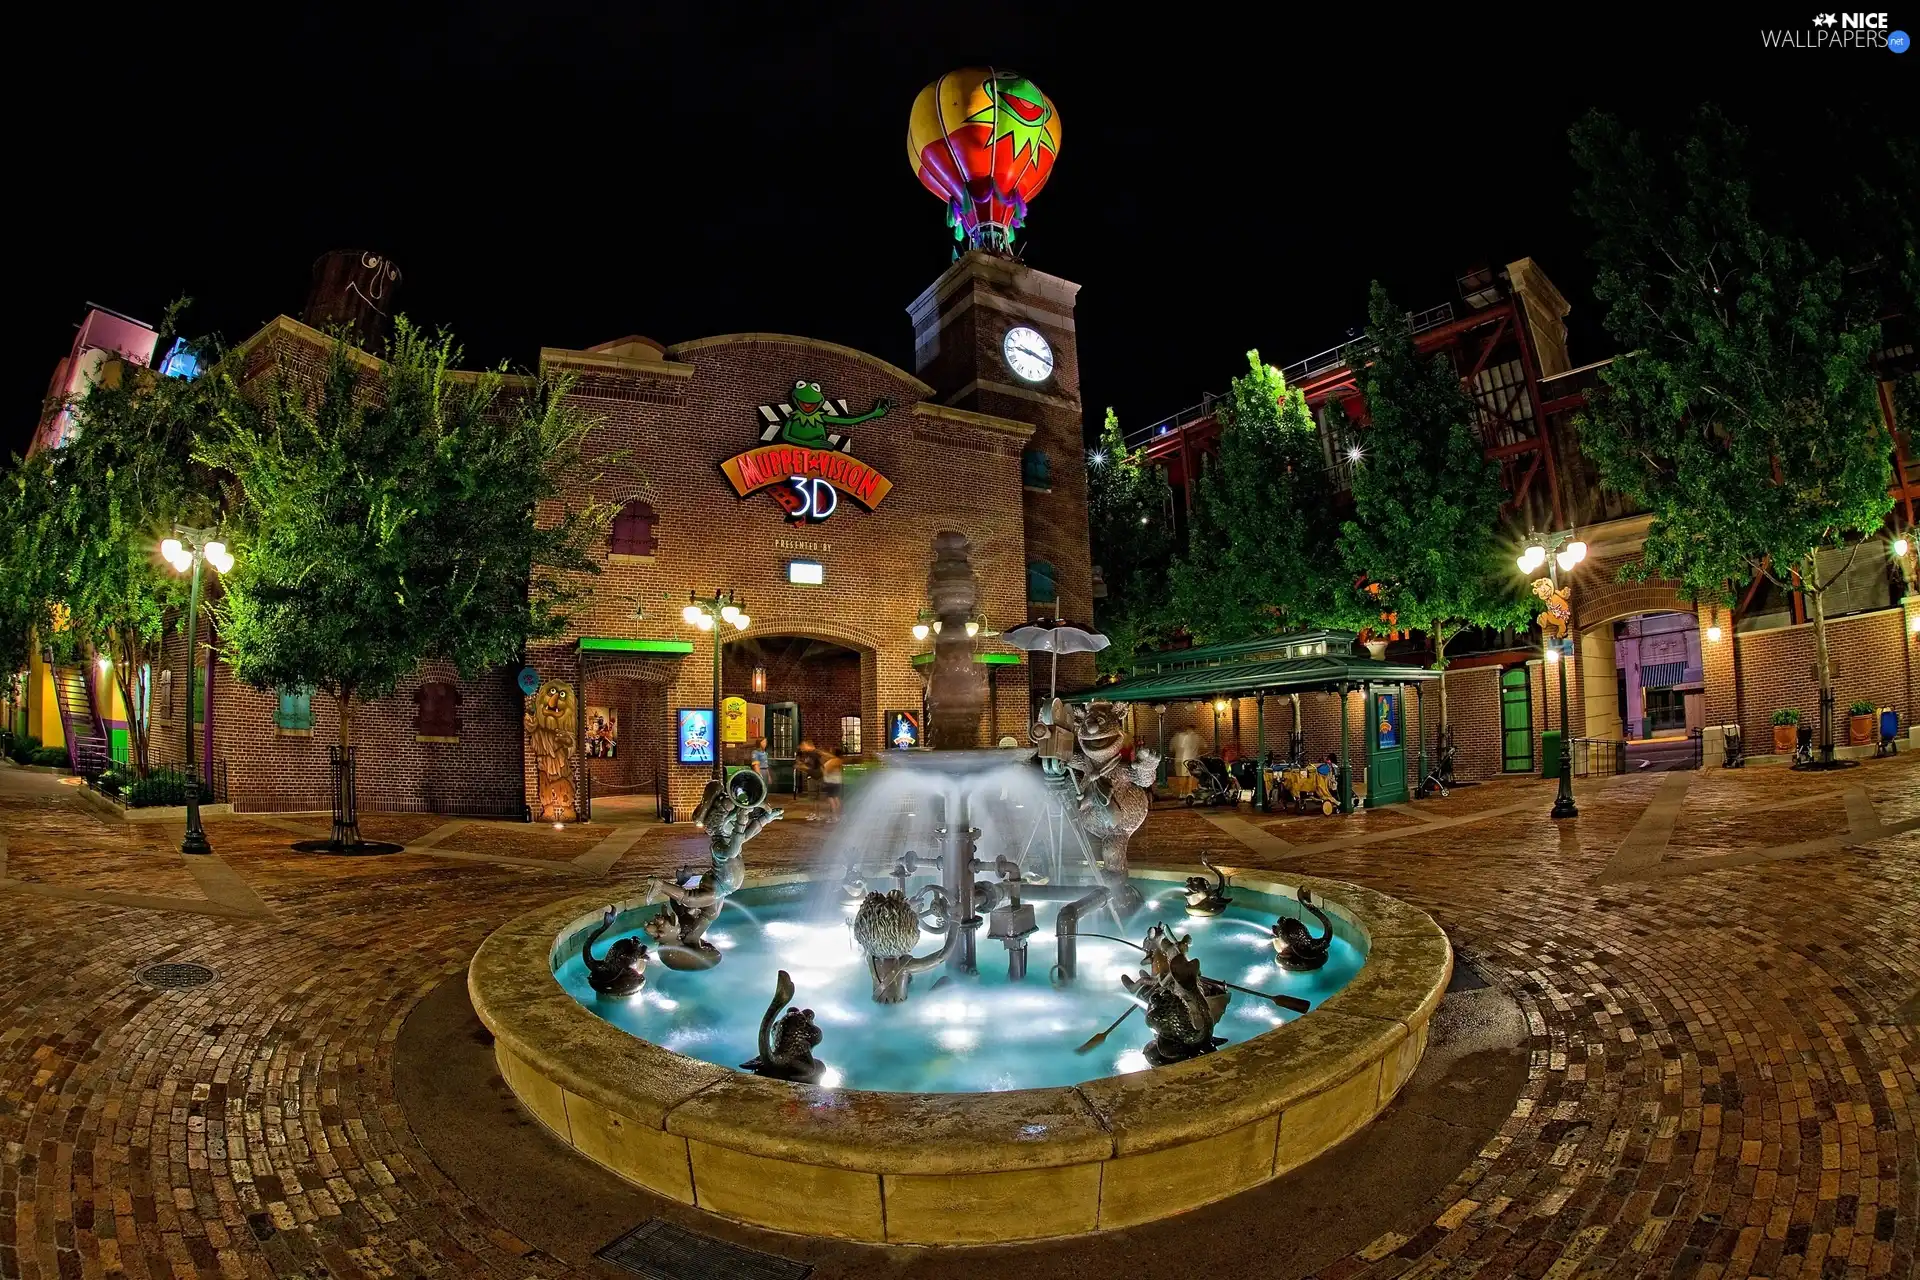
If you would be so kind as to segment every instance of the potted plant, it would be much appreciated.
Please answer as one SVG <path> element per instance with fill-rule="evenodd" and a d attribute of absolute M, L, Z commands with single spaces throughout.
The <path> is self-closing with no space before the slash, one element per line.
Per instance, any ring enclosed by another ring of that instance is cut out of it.
<path fill-rule="evenodd" d="M 1865 700 L 1857 700 L 1850 705 L 1849 730 L 1849 741 L 1856 745 L 1873 743 L 1877 737 L 1875 721 L 1877 708 L 1873 702 Z"/>
<path fill-rule="evenodd" d="M 1772 715 L 1774 753 L 1780 755 L 1791 755 L 1795 749 L 1797 729 L 1801 718 L 1798 708 L 1783 708 L 1775 711 Z"/>

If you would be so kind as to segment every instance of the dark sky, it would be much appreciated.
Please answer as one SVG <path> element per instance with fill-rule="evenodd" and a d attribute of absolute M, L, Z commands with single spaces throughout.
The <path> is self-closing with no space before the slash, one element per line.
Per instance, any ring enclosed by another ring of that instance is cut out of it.
<path fill-rule="evenodd" d="M 1062 156 L 1025 232 L 1030 264 L 1079 282 L 1083 393 L 1091 420 L 1109 403 L 1137 427 L 1225 386 L 1251 346 L 1281 364 L 1334 344 L 1361 317 L 1368 280 L 1378 276 L 1410 310 L 1457 298 L 1452 277 L 1467 265 L 1533 255 L 1572 300 L 1576 361 L 1608 354 L 1591 299 L 1564 132 L 1591 105 L 1646 119 L 1683 114 L 1703 98 L 1786 132 L 1790 144 L 1844 165 L 1853 140 L 1824 121 L 1827 107 L 1913 120 L 1920 53 L 1761 50 L 1761 25 L 1807 29 L 1806 4 L 1726 23 L 1592 5 L 1560 27 L 1537 5 L 1513 21 L 1478 6 L 1430 5 L 1416 18 L 1388 16 L 1400 6 L 1316 5 L 1309 15 L 1182 23 L 1225 6 L 910 4 L 609 6 L 580 12 L 542 3 L 435 5 L 393 2 L 383 7 L 297 6 L 303 17 L 216 22 L 149 7 L 129 17 L 71 5 L 37 69 L 11 72 L 14 374 L 5 389 L 3 443 L 23 447 L 51 371 L 89 300 L 153 321 L 173 296 L 197 299 L 187 328 L 239 340 L 277 312 L 298 313 L 314 256 L 332 247 L 375 248 L 402 266 L 404 311 L 457 332 L 474 361 L 532 364 L 541 345 L 581 347 L 635 331 L 670 342 L 747 329 L 808 334 L 911 363 L 905 306 L 950 259 L 941 205 L 911 177 L 903 138 L 913 95 L 942 70 L 985 61 L 1026 71 L 1060 106 Z M 1893 23 L 1920 31 L 1920 4 Z M 1292 6 L 1231 6 L 1252 16 Z"/>

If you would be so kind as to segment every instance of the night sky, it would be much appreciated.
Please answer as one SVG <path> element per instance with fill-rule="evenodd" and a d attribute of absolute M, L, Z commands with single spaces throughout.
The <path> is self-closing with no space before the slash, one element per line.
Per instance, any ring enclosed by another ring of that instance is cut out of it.
<path fill-rule="evenodd" d="M 1611 353 L 1591 300 L 1565 130 L 1590 105 L 1653 121 L 1712 97 L 1804 152 L 1844 164 L 1853 140 L 1829 110 L 1912 121 L 1920 53 L 1761 50 L 1758 17 L 1708 25 L 1608 7 L 1561 29 L 1537 6 L 1512 25 L 1471 6 L 1433 5 L 1411 20 L 1378 6 L 1319 5 L 1309 17 L 1175 26 L 1207 6 L 1040 5 L 622 6 L 562 19 L 549 4 L 391 5 L 265 25 L 149 8 L 126 18 L 75 5 L 64 19 L 85 28 L 41 47 L 39 70 L 12 75 L 12 318 L 20 355 L 4 391 L 5 445 L 23 449 L 49 376 L 89 301 L 156 322 L 171 297 L 197 299 L 186 327 L 239 341 L 276 313 L 298 313 L 316 254 L 346 247 L 384 251 L 403 268 L 402 310 L 458 333 L 473 361 L 532 365 L 540 346 L 581 347 L 635 332 L 669 343 L 727 331 L 784 331 L 842 342 L 911 365 L 906 306 L 950 260 L 941 205 L 911 177 L 903 140 L 913 95 L 942 70 L 983 62 L 1022 69 L 1060 106 L 1062 155 L 1023 236 L 1031 265 L 1078 282 L 1083 394 L 1091 427 L 1110 403 L 1136 428 L 1224 387 L 1250 347 L 1283 364 L 1335 344 L 1362 317 L 1368 279 L 1380 277 L 1409 310 L 1458 299 L 1452 278 L 1471 264 L 1534 256 L 1572 301 L 1575 362 Z M 1804 4 L 1763 21 L 1804 29 Z M 1920 31 L 1920 7 L 1893 22 Z"/>

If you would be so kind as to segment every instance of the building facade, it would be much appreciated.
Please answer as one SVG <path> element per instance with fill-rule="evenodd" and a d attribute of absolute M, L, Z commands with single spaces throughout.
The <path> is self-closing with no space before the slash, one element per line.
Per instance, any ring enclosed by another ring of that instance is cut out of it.
<path fill-rule="evenodd" d="M 979 591 L 977 654 L 990 690 L 977 745 L 1024 732 L 1032 706 L 1025 658 L 997 637 L 1034 617 L 1088 618 L 1092 595 L 1073 306 L 1077 286 L 1007 259 L 975 251 L 962 257 L 910 306 L 917 366 L 911 372 L 870 354 L 804 336 L 745 332 L 667 344 L 630 336 L 582 350 L 543 348 L 541 372 L 567 378 L 575 407 L 593 422 L 573 500 L 598 499 L 618 510 L 568 634 L 532 646 L 521 663 L 467 678 L 431 664 L 385 699 L 354 709 L 360 800 L 365 807 L 517 816 L 539 807 L 539 759 L 529 744 L 522 680 L 568 691 L 572 778 L 583 810 L 590 797 L 641 796 L 685 817 L 711 773 L 710 756 L 683 750 L 683 731 L 713 733 L 716 640 L 722 698 L 745 701 L 782 784 L 805 743 L 853 757 L 878 751 L 905 715 L 919 733 L 930 641 L 919 637 L 934 535 L 950 529 L 968 537 Z M 177 757 L 189 723 L 206 758 L 224 762 L 230 798 L 239 810 L 323 810 L 331 798 L 326 747 L 338 739 L 338 711 L 324 696 L 243 686 L 219 662 L 191 661 L 177 638 L 154 682 L 153 737 L 160 759 Z M 321 368 L 329 340 L 313 326 L 281 316 L 239 350 L 243 379 Z M 750 625 L 699 631 L 681 617 L 690 596 L 732 590 Z M 1091 682 L 1090 661 L 1062 662 L 1063 688 Z M 750 759 L 751 743 L 720 744 L 728 762 Z"/>

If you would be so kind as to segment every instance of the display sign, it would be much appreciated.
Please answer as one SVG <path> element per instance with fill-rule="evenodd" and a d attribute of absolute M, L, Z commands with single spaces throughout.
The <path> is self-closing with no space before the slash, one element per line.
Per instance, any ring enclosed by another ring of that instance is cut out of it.
<path fill-rule="evenodd" d="M 586 719 L 583 730 L 585 753 L 588 758 L 615 758 L 617 754 L 618 736 L 618 709 L 590 706 L 586 710 Z"/>
<path fill-rule="evenodd" d="M 802 585 L 822 585 L 824 581 L 824 566 L 819 561 L 795 560 L 788 563 L 788 579 L 791 584 Z"/>
<path fill-rule="evenodd" d="M 758 744 L 766 737 L 766 705 L 748 702 L 746 706 L 746 731 L 748 742 Z"/>
<path fill-rule="evenodd" d="M 908 750 L 919 747 L 922 741 L 920 715 L 912 711 L 889 711 L 886 716 L 887 744 L 891 749 Z"/>
<path fill-rule="evenodd" d="M 1397 693 L 1380 692 L 1375 694 L 1375 715 L 1376 745 L 1382 749 L 1398 746 L 1399 708 Z"/>
<path fill-rule="evenodd" d="M 722 744 L 742 744 L 748 741 L 748 712 L 746 699 L 739 697 L 727 697 L 721 703 L 721 731 L 720 740 Z"/>
<path fill-rule="evenodd" d="M 707 708 L 683 708 L 678 710 L 677 760 L 682 765 L 711 764 L 715 758 L 713 712 Z"/>
<path fill-rule="evenodd" d="M 876 420 L 890 411 L 890 401 L 880 397 L 866 413 L 852 414 L 846 400 L 828 401 L 817 382 L 797 381 L 788 402 L 759 405 L 762 426 L 759 446 L 721 462 L 721 468 L 740 498 L 768 488 L 790 522 L 819 523 L 836 512 L 841 493 L 868 510 L 876 508 L 893 486 L 889 480 L 870 465 L 851 456 L 852 440 L 834 429 Z"/>

